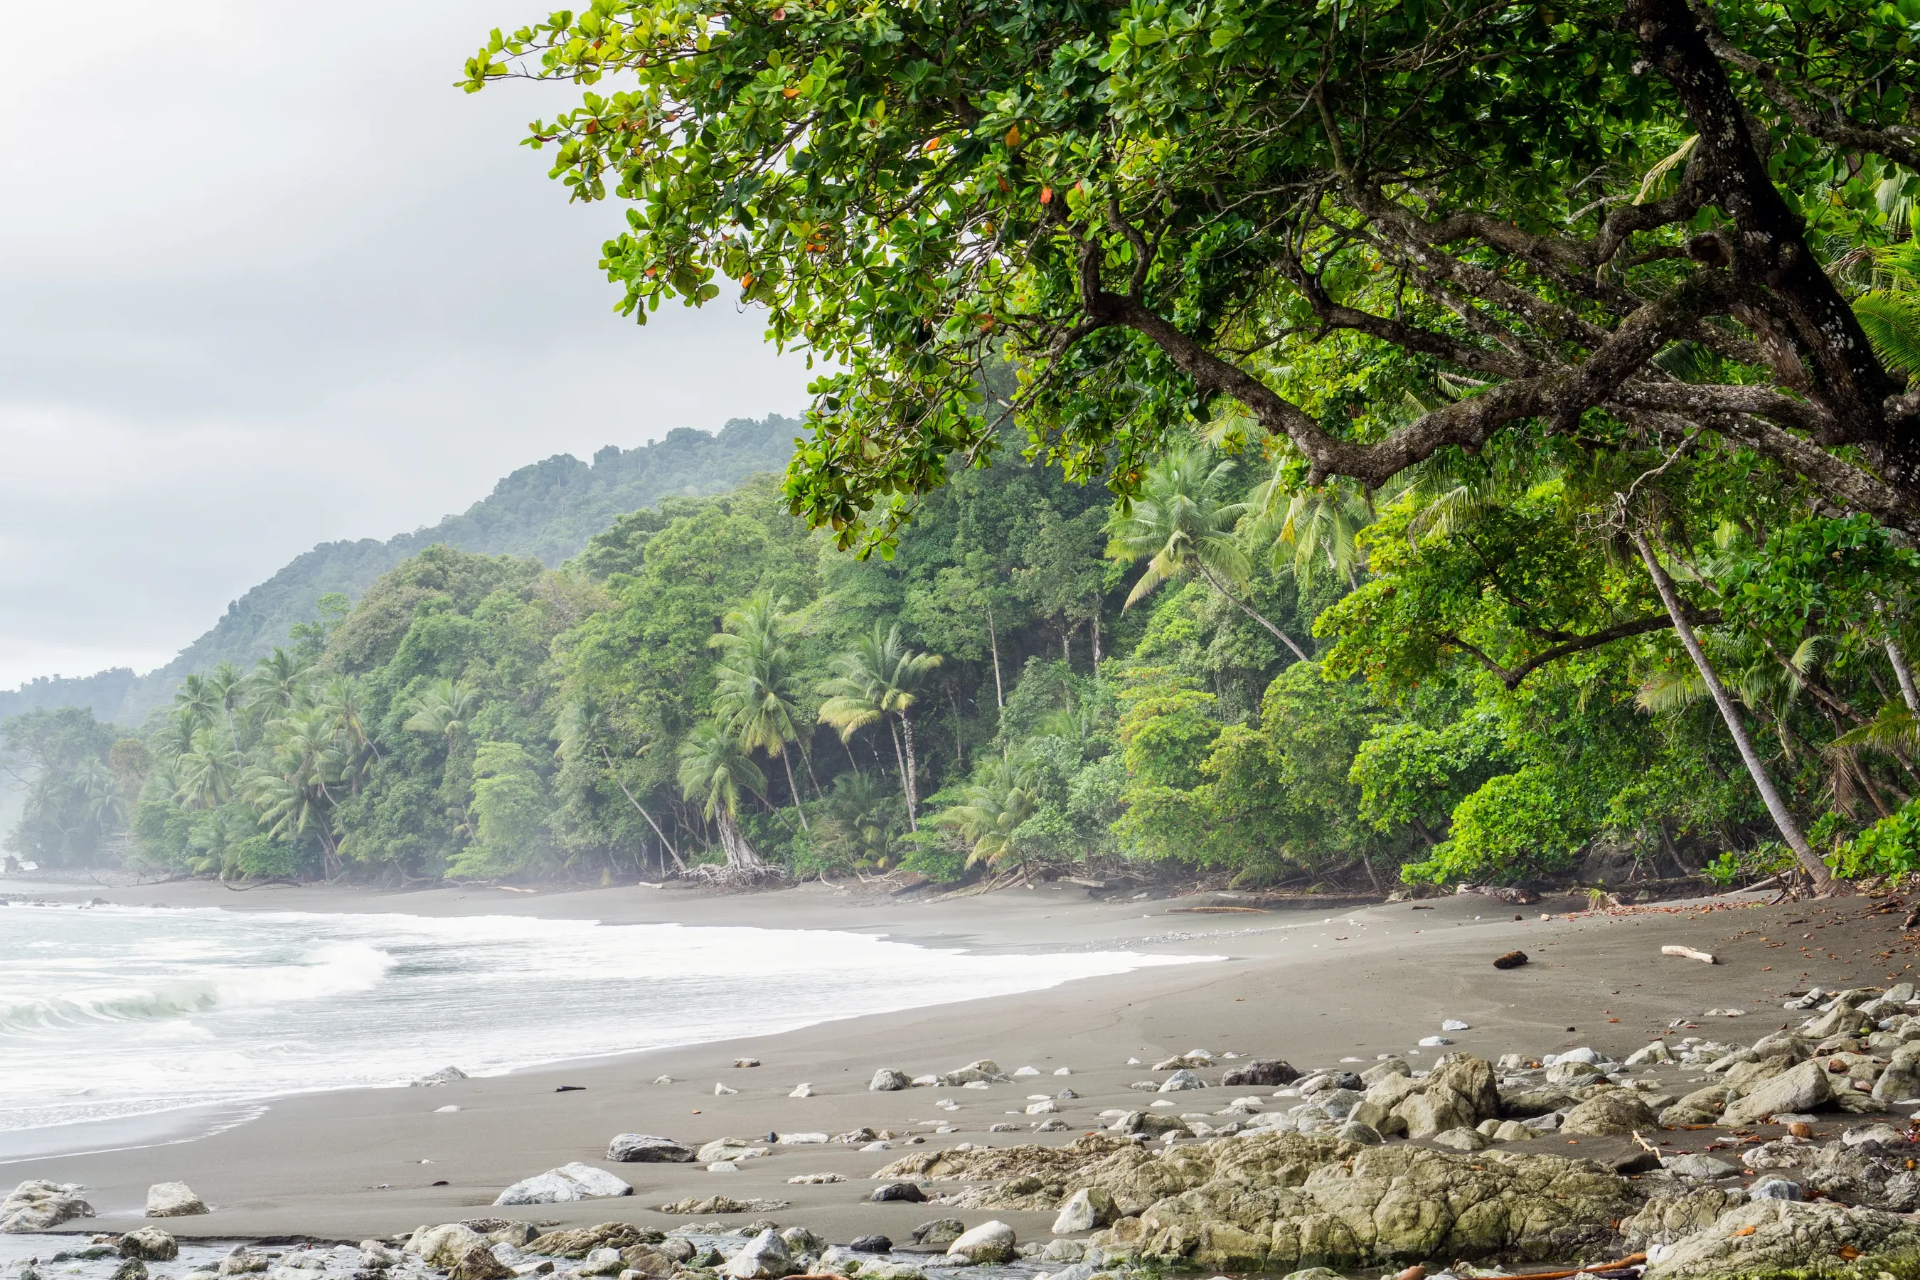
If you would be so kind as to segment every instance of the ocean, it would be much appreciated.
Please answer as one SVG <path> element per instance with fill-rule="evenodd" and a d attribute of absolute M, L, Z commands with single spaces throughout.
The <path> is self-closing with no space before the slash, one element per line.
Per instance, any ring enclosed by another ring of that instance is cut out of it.
<path fill-rule="evenodd" d="M 0 908 L 0 1131 L 17 1131 L 245 1103 L 296 1092 L 401 1085 L 445 1065 L 488 1076 L 542 1063 L 783 1031 L 829 1020 L 1053 987 L 1070 980 L 1198 959 L 1122 952 L 977 953 L 922 947 L 862 933 L 534 919 L 511 916 L 429 916 L 15 904 Z"/>

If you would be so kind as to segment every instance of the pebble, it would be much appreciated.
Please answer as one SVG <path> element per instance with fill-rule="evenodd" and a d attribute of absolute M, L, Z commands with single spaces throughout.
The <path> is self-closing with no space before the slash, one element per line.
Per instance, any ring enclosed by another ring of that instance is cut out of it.
<path fill-rule="evenodd" d="M 814 1096 L 813 1089 L 810 1083 L 801 1083 L 794 1088 L 788 1096 L 794 1098 L 809 1098 Z"/>
<path fill-rule="evenodd" d="M 1454 1041 L 1444 1036 L 1435 1035 L 1422 1038 L 1418 1042 L 1418 1046 L 1427 1048 L 1453 1045 Z"/>
<path fill-rule="evenodd" d="M 1470 1030 L 1471 1026 L 1467 1022 L 1455 1019 L 1447 1019 L 1442 1022 L 1441 1027 L 1442 1032 L 1453 1032 Z"/>
<path fill-rule="evenodd" d="M 716 1082 L 713 1089 L 714 1096 L 723 1096 L 737 1094 L 739 1090 L 727 1086 L 723 1083 Z"/>

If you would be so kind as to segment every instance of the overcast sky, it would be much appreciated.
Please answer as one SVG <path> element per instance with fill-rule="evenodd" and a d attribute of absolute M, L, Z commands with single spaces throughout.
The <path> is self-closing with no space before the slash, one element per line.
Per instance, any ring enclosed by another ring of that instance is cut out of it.
<path fill-rule="evenodd" d="M 488 30 L 545 15 L 545 0 L 164 0 L 101 0 L 84 10 L 0 0 L 19 57 L 0 81 L 0 616 L 0 689 L 34 676 L 160 665 L 215 621 L 230 600 L 318 541 L 391 535 L 466 508 L 511 469 L 551 454 L 639 444 L 681 425 L 713 429 L 730 417 L 799 412 L 809 375 L 800 356 L 775 357 L 756 313 L 662 309 L 643 330 L 610 312 L 619 294 L 595 268 L 598 246 L 619 223 L 618 205 L 569 206 L 540 154 L 517 145 L 527 122 L 559 101 L 547 87 L 508 83 L 469 97 L 451 85 Z"/>

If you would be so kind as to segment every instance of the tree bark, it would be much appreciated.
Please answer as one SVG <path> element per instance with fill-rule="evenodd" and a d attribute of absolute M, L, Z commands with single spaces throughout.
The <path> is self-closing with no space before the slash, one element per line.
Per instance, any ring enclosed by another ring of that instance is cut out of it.
<path fill-rule="evenodd" d="M 985 614 L 989 632 L 990 648 L 996 691 L 996 704 L 999 709 L 1004 710 L 1004 695 L 1000 659 L 997 646 L 997 629 L 990 601 L 985 603 Z"/>
<path fill-rule="evenodd" d="M 1291 650 L 1299 661 L 1306 662 L 1311 660 L 1300 646 L 1278 627 L 1236 596 L 1204 565 L 1198 565 L 1200 571 L 1214 589 L 1238 607 L 1244 613 L 1279 639 Z"/>
<path fill-rule="evenodd" d="M 780 754 L 789 784 L 790 794 L 799 819 L 802 830 L 810 830 L 791 767 L 788 751 L 782 750 Z"/>
<path fill-rule="evenodd" d="M 1762 762 L 1736 706 L 1713 668 L 1686 616 L 1670 577 L 1659 562 L 1645 533 L 1634 533 L 1633 540 L 1679 636 L 1713 698 L 1735 742 L 1750 775 L 1776 825 L 1820 895 L 1827 896 L 1835 890 L 1830 870 L 1811 846 Z"/>
<path fill-rule="evenodd" d="M 1886 651 L 1900 687 L 1903 699 L 1910 713 L 1920 717 L 1920 689 L 1916 688 L 1914 676 L 1895 640 L 1889 636 L 1885 643 Z"/>
<path fill-rule="evenodd" d="M 910 829 L 917 831 L 917 766 L 911 721 L 903 710 L 899 716 L 905 742 L 905 779 L 910 822 Z"/>
<path fill-rule="evenodd" d="M 896 758 L 902 783 L 903 794 L 907 807 L 910 831 L 917 831 L 916 808 L 907 756 L 903 750 L 899 730 L 890 720 L 888 726 L 896 751 Z"/>
<path fill-rule="evenodd" d="M 601 744 L 603 758 L 608 765 L 609 773 L 630 803 L 654 831 L 667 853 L 671 855 L 677 868 L 684 873 L 686 867 L 680 856 L 659 825 L 632 794 L 614 768 L 610 754 L 605 745 Z"/>
<path fill-rule="evenodd" d="M 1092 649 L 1093 675 L 1096 681 L 1099 677 L 1099 672 L 1102 656 L 1100 642 L 1100 619 L 1097 611 L 1090 620 Z"/>
<path fill-rule="evenodd" d="M 722 845 L 729 869 L 758 870 L 765 866 L 764 862 L 748 842 L 732 812 L 720 807 L 716 816 Z"/>

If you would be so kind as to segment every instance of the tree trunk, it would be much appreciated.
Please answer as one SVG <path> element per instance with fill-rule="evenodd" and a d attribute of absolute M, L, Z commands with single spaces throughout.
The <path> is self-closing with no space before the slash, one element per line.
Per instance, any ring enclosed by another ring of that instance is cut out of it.
<path fill-rule="evenodd" d="M 780 754 L 789 784 L 790 794 L 799 819 L 802 830 L 810 830 L 795 782 L 788 751 L 783 750 Z"/>
<path fill-rule="evenodd" d="M 903 750 L 899 730 L 891 720 L 888 725 L 896 751 L 896 757 L 909 819 L 910 831 L 917 831 L 916 806 L 911 777 L 906 754 Z"/>
<path fill-rule="evenodd" d="M 902 711 L 899 716 L 903 732 L 905 747 L 906 788 L 911 828 L 917 831 L 917 768 L 912 727 L 909 717 Z"/>
<path fill-rule="evenodd" d="M 675 866 L 683 873 L 686 869 L 685 864 L 659 825 L 645 808 L 634 797 L 614 768 L 610 753 L 603 743 L 601 749 L 611 777 L 630 803 L 654 831 L 666 852 L 672 856 Z"/>
<path fill-rule="evenodd" d="M 1004 695 L 1000 661 L 997 645 L 997 630 L 990 600 L 985 606 L 986 619 L 989 631 L 990 647 L 996 690 L 996 703 L 998 708 L 1004 710 Z"/>
<path fill-rule="evenodd" d="M 1100 642 L 1100 620 L 1097 612 L 1090 618 L 1092 653 L 1092 673 L 1095 680 L 1099 679 L 1099 670 L 1102 658 Z"/>
<path fill-rule="evenodd" d="M 1250 618 L 1255 621 L 1284 643 L 1294 654 L 1299 661 L 1306 662 L 1311 659 L 1298 644 L 1274 624 L 1226 588 L 1205 565 L 1200 565 L 1200 571 L 1214 589 L 1231 602 Z"/>
<path fill-rule="evenodd" d="M 1071 630 L 1063 618 L 1062 625 L 1062 639 L 1063 661 L 1070 670 L 1071 666 L 1070 638 Z"/>
<path fill-rule="evenodd" d="M 1889 636 L 1885 643 L 1885 648 L 1901 690 L 1903 699 L 1910 713 L 1920 717 L 1920 689 L 1916 688 L 1914 676 L 1895 640 Z"/>
<path fill-rule="evenodd" d="M 1683 610 L 1671 580 L 1659 562 L 1645 533 L 1634 533 L 1633 540 L 1652 579 L 1677 633 L 1710 693 L 1773 820 L 1820 895 L 1832 894 L 1835 882 L 1827 866 L 1811 846 L 1773 782 L 1757 752 L 1736 705 L 1714 670 Z"/>
<path fill-rule="evenodd" d="M 756 870 L 764 868 L 765 863 L 747 841 L 733 814 L 724 808 L 720 808 L 716 816 L 723 850 L 729 869 Z"/>

